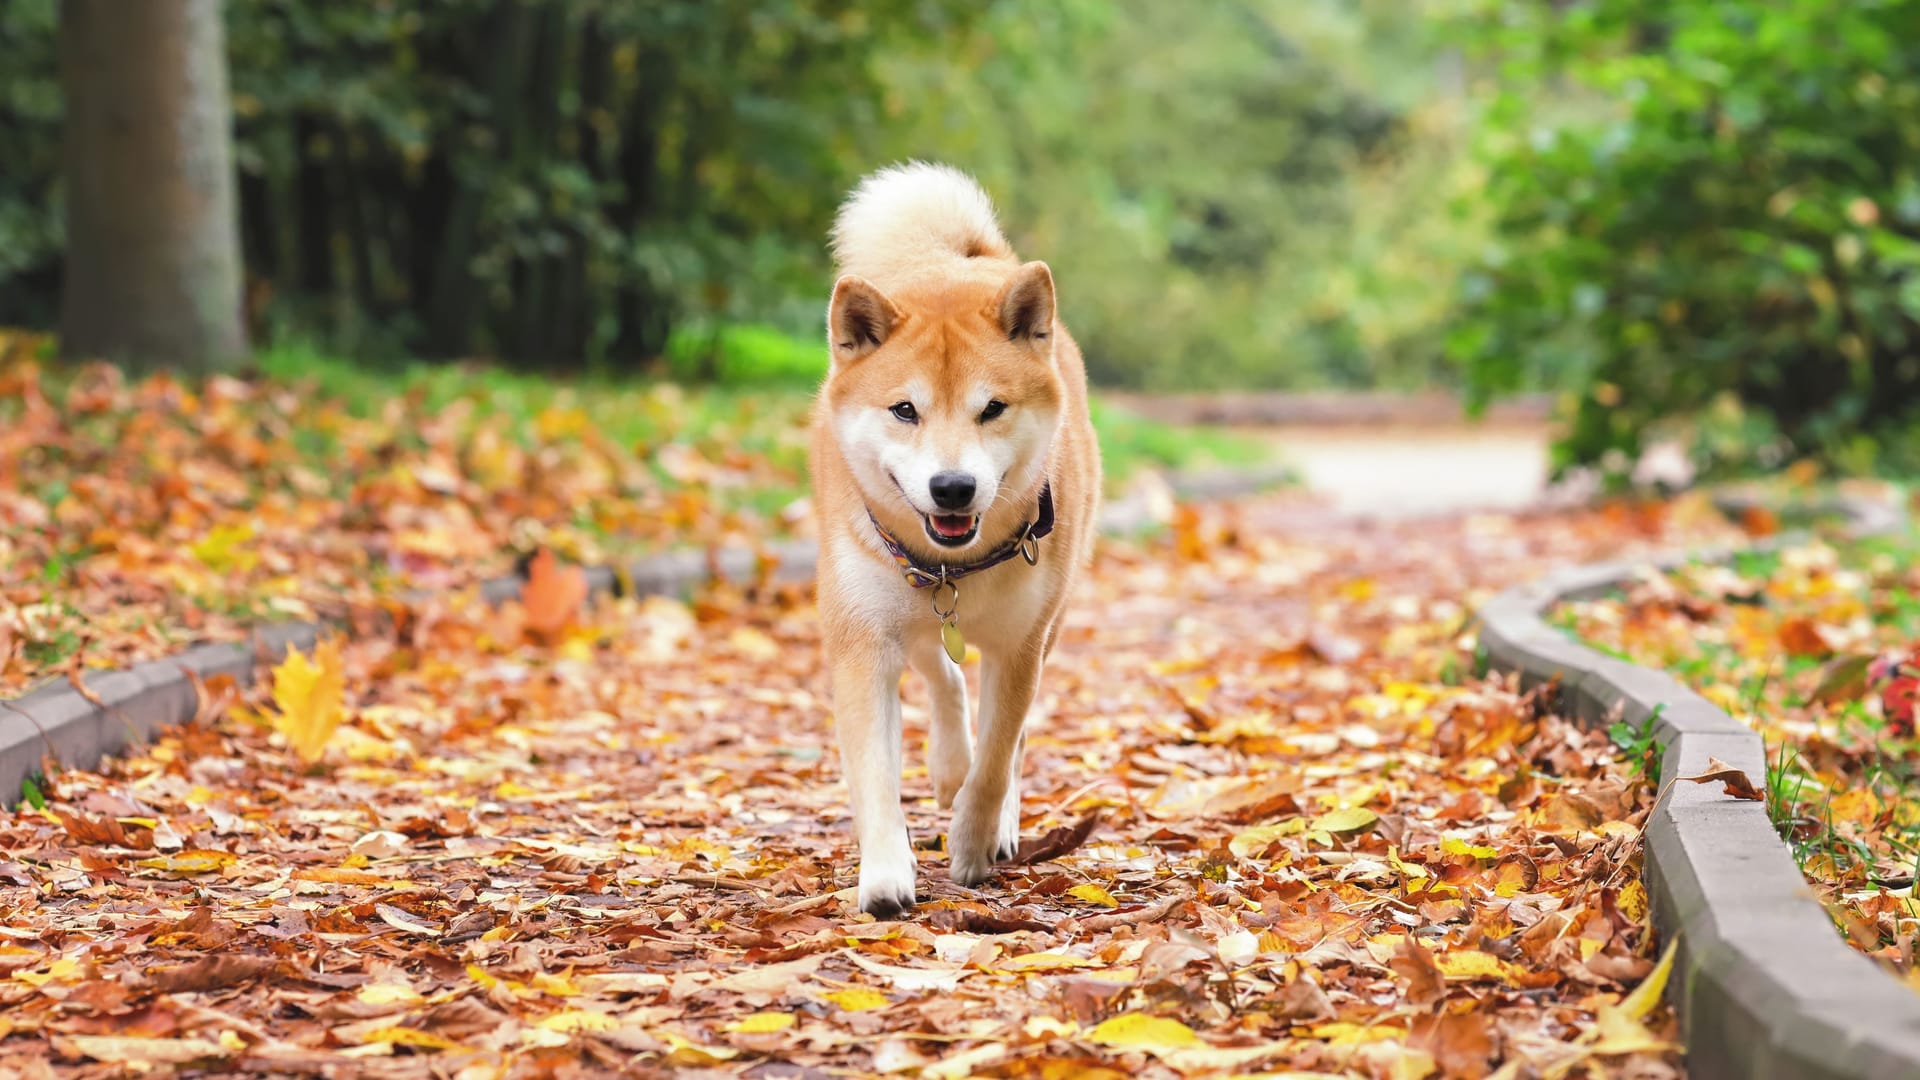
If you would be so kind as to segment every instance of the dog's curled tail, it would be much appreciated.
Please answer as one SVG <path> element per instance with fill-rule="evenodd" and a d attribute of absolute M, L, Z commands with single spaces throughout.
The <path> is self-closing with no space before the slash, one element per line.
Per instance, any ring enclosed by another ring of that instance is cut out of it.
<path fill-rule="evenodd" d="M 928 260 L 982 258 L 1011 259 L 1014 254 L 1000 230 L 989 197 L 969 175 L 949 166 L 915 161 L 886 168 L 866 176 L 840 208 L 831 233 L 832 250 L 843 273 L 855 274 L 884 287 L 925 268 Z"/>

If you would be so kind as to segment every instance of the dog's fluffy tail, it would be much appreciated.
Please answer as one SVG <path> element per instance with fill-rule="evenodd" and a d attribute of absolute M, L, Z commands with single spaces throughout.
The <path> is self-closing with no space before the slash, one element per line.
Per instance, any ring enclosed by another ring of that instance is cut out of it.
<path fill-rule="evenodd" d="M 929 260 L 981 258 L 1011 259 L 1014 254 L 999 228 L 990 199 L 974 180 L 959 170 L 940 164 L 912 162 L 883 169 L 865 177 L 839 210 L 831 234 L 833 252 L 843 273 L 858 275 L 883 287 L 924 270 Z"/>

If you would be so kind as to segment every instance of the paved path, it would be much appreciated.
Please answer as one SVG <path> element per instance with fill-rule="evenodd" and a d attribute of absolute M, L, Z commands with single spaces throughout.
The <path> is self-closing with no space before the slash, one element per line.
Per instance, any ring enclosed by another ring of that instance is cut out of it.
<path fill-rule="evenodd" d="M 1340 511 L 1364 516 L 1400 518 L 1466 509 L 1516 509 L 1530 505 L 1547 495 L 1549 433 L 1544 424 L 1506 423 L 1472 426 L 1457 424 L 1422 426 L 1402 424 L 1383 428 L 1365 425 L 1301 426 L 1255 429 L 1249 432 L 1274 443 L 1281 461 L 1298 470 L 1306 487 Z"/>

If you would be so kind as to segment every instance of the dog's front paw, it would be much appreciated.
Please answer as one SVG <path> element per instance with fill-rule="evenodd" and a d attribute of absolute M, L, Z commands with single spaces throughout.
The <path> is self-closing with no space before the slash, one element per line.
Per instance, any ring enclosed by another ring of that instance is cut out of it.
<path fill-rule="evenodd" d="M 997 854 L 1000 826 L 1000 807 L 981 808 L 963 792 L 958 800 L 949 832 L 950 876 L 957 883 L 967 886 L 978 885 L 992 875 Z"/>
<path fill-rule="evenodd" d="M 916 901 L 916 863 L 905 828 L 897 834 L 897 841 L 875 846 L 875 850 L 862 850 L 859 872 L 858 901 L 861 910 L 882 920 L 892 919 L 913 908 Z"/>
<path fill-rule="evenodd" d="M 1010 860 L 1017 854 L 1019 843 L 1020 815 L 1017 794 L 1010 791 L 1008 797 L 1003 803 L 999 817 L 995 849 L 995 862 L 1005 862 Z"/>

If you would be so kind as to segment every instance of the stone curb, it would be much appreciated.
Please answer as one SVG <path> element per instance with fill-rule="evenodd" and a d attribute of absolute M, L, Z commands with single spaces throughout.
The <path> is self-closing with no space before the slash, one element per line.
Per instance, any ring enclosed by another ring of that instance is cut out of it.
<path fill-rule="evenodd" d="M 1491 668 L 1518 673 L 1525 688 L 1557 681 L 1566 710 L 1587 727 L 1603 726 L 1616 718 L 1638 725 L 1659 711 L 1654 733 L 1662 749 L 1661 796 L 1645 828 L 1645 870 L 1656 926 L 1663 938 L 1679 941 L 1679 956 L 1667 992 L 1680 1017 L 1689 1071 L 1694 1078 L 1884 1078 L 1920 1076 L 1920 997 L 1843 941 L 1770 822 L 1764 802 L 1728 799 L 1719 786 L 1674 782 L 1705 771 L 1709 757 L 1726 761 L 1761 784 L 1766 774 L 1765 746 L 1758 734 L 1664 672 L 1637 666 L 1584 647 L 1544 621 L 1541 615 L 1560 601 L 1590 597 L 1631 580 L 1639 566 L 1728 559 L 1732 551 L 1719 550 L 1567 568 L 1502 593 L 1478 612 L 1479 639 Z M 1846 495 L 1817 508 L 1844 517 L 1854 536 L 1904 529 L 1906 517 L 1898 504 Z M 1726 496 L 1717 501 L 1734 512 L 1763 502 L 1748 496 Z M 1798 538 L 1782 535 L 1752 549 L 1777 548 Z"/>
<path fill-rule="evenodd" d="M 245 643 L 199 645 L 175 656 L 140 663 L 129 669 L 87 672 L 84 694 L 65 681 L 51 682 L 12 700 L 0 699 L 0 807 L 11 806 L 20 796 L 23 781 L 39 773 L 48 758 L 67 768 L 93 768 L 106 756 L 149 739 L 158 728 L 183 724 L 193 719 L 198 703 L 193 681 L 226 673 L 246 687 L 293 649 L 311 650 L 322 629 L 316 622 L 289 622 L 263 626 Z M 755 549 L 742 547 L 670 552 L 642 559 L 621 568 L 590 567 L 585 570 L 592 594 L 680 595 L 715 580 L 751 582 L 770 561 L 772 581 L 802 584 L 813 577 L 817 554 L 811 541 L 787 541 Z M 1222 499 L 1256 492 L 1286 481 L 1291 474 L 1278 469 L 1174 474 L 1165 478 L 1172 494 L 1194 499 Z M 1103 505 L 1100 527 L 1114 533 L 1134 532 L 1159 520 L 1152 496 L 1136 496 Z M 513 576 L 483 582 L 480 595 L 494 606 L 519 597 L 523 579 Z"/>

